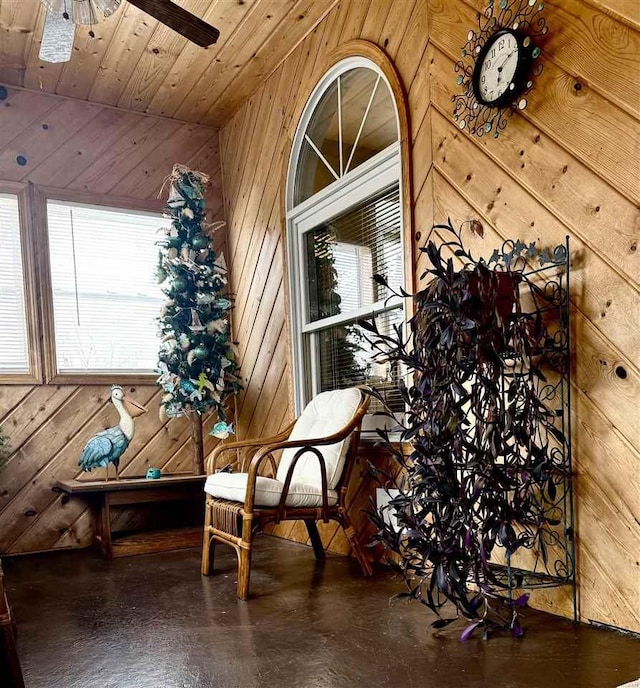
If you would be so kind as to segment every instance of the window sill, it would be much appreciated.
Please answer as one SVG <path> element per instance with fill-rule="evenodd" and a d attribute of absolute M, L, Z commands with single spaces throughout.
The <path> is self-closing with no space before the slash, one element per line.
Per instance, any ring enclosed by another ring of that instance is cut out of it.
<path fill-rule="evenodd" d="M 371 447 L 379 443 L 382 443 L 382 438 L 373 431 L 362 431 L 360 438 L 360 442 L 365 445 Z M 400 433 L 390 433 L 389 439 L 392 444 L 400 444 Z"/>
<path fill-rule="evenodd" d="M 33 374 L 31 373 L 0 373 L 0 385 L 33 385 L 42 384 L 42 380 Z"/>
<path fill-rule="evenodd" d="M 155 385 L 158 377 L 156 373 L 148 374 L 107 373 L 101 372 L 91 373 L 66 373 L 58 373 L 48 380 L 46 384 L 75 385 L 106 385 L 119 384 L 123 386 L 134 385 Z"/>

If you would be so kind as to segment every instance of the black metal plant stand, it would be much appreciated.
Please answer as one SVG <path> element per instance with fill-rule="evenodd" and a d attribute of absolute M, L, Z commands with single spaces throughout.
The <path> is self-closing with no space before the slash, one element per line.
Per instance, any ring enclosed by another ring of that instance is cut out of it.
<path fill-rule="evenodd" d="M 570 284 L 569 240 L 551 249 L 541 249 L 534 243 L 508 240 L 486 260 L 476 260 L 463 244 L 460 233 L 449 221 L 433 227 L 443 239 L 440 245 L 430 240 L 423 249 L 427 260 L 423 278 L 431 276 L 424 289 L 413 296 L 416 311 L 410 322 L 410 339 L 397 327 L 391 335 L 377 328 L 375 321 L 362 323 L 381 359 L 406 366 L 407 375 L 399 390 L 408 412 L 398 421 L 382 392 L 373 389 L 369 392 L 383 403 L 386 413 L 398 423 L 401 441 L 411 449 L 408 454 L 396 447 L 386 431 L 379 431 L 382 443 L 402 469 L 395 474 L 372 467 L 381 485 L 389 492 L 389 503 L 370 513 L 378 541 L 395 554 L 409 591 L 401 596 L 418 599 L 441 618 L 431 624 L 438 629 L 456 619 L 441 616 L 452 602 L 457 614 L 472 622 L 460 637 L 467 640 L 478 627 L 486 638 L 494 631 L 509 629 L 516 638 L 522 635 L 517 609 L 528 602 L 527 590 L 572 585 L 573 617 L 577 619 L 571 441 Z M 482 228 L 471 223 L 471 231 L 482 235 Z M 396 526 L 387 516 L 396 516 Z"/>
<path fill-rule="evenodd" d="M 544 408 L 547 421 L 538 425 L 538 445 L 552 447 L 549 452 L 552 460 L 552 478 L 538 495 L 540 519 L 529 547 L 512 554 L 505 552 L 505 564 L 490 564 L 496 585 L 505 589 L 511 602 L 516 591 L 571 585 L 573 594 L 573 619 L 577 621 L 576 557 L 575 553 L 571 427 L 571 374 L 570 283 L 569 236 L 565 242 L 542 255 L 541 267 L 522 271 L 522 281 L 519 286 L 521 311 L 513 317 L 544 322 L 549 336 L 532 348 L 528 356 L 513 352 L 504 354 L 503 394 L 508 396 L 511 381 L 529 385 Z M 496 256 L 503 260 L 505 255 L 521 256 L 520 248 L 512 242 L 506 242 Z"/>

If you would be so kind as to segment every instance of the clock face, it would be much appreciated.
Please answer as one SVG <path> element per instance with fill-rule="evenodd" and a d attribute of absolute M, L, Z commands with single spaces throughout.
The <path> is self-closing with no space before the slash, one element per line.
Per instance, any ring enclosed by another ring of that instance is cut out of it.
<path fill-rule="evenodd" d="M 509 89 L 515 75 L 518 64 L 519 50 L 519 45 L 514 34 L 507 33 L 496 37 L 494 41 L 490 43 L 480 67 L 478 91 L 485 102 L 493 102 L 501 98 Z"/>
<path fill-rule="evenodd" d="M 479 102 L 486 105 L 495 106 L 503 106 L 516 98 L 523 88 L 530 61 L 530 51 L 526 50 L 525 42 L 531 44 L 527 36 L 523 38 L 512 30 L 502 30 L 495 33 L 487 42 L 478 56 L 473 75 L 473 90 Z"/>

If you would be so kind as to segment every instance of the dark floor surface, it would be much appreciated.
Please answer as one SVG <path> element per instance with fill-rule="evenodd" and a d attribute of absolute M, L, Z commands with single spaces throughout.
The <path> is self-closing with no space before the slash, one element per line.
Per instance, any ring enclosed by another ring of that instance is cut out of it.
<path fill-rule="evenodd" d="M 434 616 L 419 603 L 389 603 L 389 598 L 403 587 L 381 568 L 371 580 L 362 578 L 356 564 L 347 558 L 331 557 L 323 564 L 317 564 L 310 549 L 263 536 L 257 541 L 252 574 L 252 599 L 243 603 L 235 598 L 235 555 L 230 547 L 218 546 L 216 554 L 217 575 L 204 579 L 199 572 L 199 551 L 192 550 L 103 561 L 90 551 L 66 552 L 12 559 L 4 564 L 9 595 L 19 624 L 19 647 L 27 688 L 412 688 L 612 688 L 640 678 L 640 640 L 610 631 L 583 626 L 530 610 L 524 610 L 525 640 L 500 637 L 458 642 L 464 621 L 437 632 L 428 627 Z"/>

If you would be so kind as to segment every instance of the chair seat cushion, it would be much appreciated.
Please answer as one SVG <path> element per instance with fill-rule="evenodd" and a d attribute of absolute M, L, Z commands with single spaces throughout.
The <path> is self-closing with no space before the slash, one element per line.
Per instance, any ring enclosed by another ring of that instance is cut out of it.
<path fill-rule="evenodd" d="M 248 477 L 248 473 L 216 473 L 209 476 L 205 483 L 204 490 L 213 497 L 240 502 L 244 502 Z M 322 493 L 320 487 L 312 484 L 299 482 L 290 484 L 285 506 L 295 508 L 322 507 Z M 279 504 L 284 482 L 270 478 L 258 476 L 256 482 L 255 505 L 265 507 L 275 507 Z M 333 490 L 328 490 L 328 503 L 332 506 L 337 503 L 337 493 Z"/>

